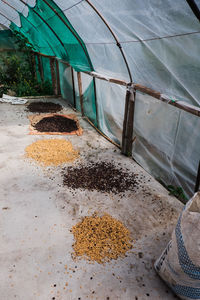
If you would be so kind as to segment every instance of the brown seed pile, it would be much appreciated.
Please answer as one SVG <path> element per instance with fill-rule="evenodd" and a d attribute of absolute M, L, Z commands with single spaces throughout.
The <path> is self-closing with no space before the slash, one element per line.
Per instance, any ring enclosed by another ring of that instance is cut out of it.
<path fill-rule="evenodd" d="M 40 132 L 70 132 L 78 130 L 77 124 L 75 120 L 59 115 L 55 115 L 50 117 L 45 117 L 42 119 L 37 123 L 34 126 L 35 129 Z"/>
<path fill-rule="evenodd" d="M 51 102 L 34 102 L 30 103 L 27 107 L 27 110 L 31 112 L 46 113 L 54 113 L 62 110 L 62 106 L 59 104 L 58 104 Z"/>
<path fill-rule="evenodd" d="M 95 212 L 92 216 L 88 216 L 83 218 L 84 219 L 71 229 L 75 239 L 73 246 L 74 251 L 73 255 L 74 259 L 78 257 L 87 259 L 91 261 L 95 261 L 101 264 L 120 257 L 124 257 L 127 251 L 132 249 L 130 234 L 129 230 L 119 221 L 107 214 L 99 217 Z"/>
<path fill-rule="evenodd" d="M 43 140 L 39 140 L 26 147 L 25 152 L 27 157 L 33 159 L 38 162 L 44 166 L 55 166 L 68 162 L 72 162 L 77 158 L 79 157 L 79 152 L 75 150 L 74 149 L 71 142 L 63 139 L 47 139 Z"/>
<path fill-rule="evenodd" d="M 96 190 L 102 192 L 111 192 L 116 194 L 124 192 L 128 190 L 134 191 L 137 184 L 136 178 L 137 176 L 135 174 L 128 172 L 128 170 L 123 169 L 119 166 L 117 166 L 111 162 L 100 161 L 102 162 L 91 162 L 87 165 L 83 165 L 76 167 L 70 167 L 63 170 L 63 184 L 67 186 L 73 190 L 76 189 L 81 189 L 85 190 L 86 189 L 92 191 Z"/>

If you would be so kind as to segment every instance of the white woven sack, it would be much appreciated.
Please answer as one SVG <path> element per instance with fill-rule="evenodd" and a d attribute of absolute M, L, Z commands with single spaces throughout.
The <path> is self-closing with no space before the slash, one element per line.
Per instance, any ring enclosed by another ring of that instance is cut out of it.
<path fill-rule="evenodd" d="M 181 299 L 195 299 L 200 300 L 200 192 L 195 194 L 191 200 L 187 203 L 182 212 L 172 236 L 172 240 L 171 240 L 159 259 L 155 262 L 155 268 L 160 276 Z"/>

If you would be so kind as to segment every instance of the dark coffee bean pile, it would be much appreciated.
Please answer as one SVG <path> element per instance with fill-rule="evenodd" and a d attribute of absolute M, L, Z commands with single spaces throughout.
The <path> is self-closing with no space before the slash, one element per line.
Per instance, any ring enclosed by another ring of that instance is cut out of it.
<path fill-rule="evenodd" d="M 30 103 L 27 107 L 27 110 L 31 112 L 46 113 L 55 113 L 62 110 L 62 106 L 60 104 L 56 104 L 51 102 L 34 102 Z"/>
<path fill-rule="evenodd" d="M 78 189 L 94 191 L 95 190 L 102 192 L 111 192 L 115 194 L 121 193 L 129 190 L 133 190 L 137 184 L 136 179 L 137 176 L 133 173 L 128 172 L 127 170 L 123 170 L 122 168 L 118 167 L 111 162 L 106 162 L 93 162 L 86 166 L 83 165 L 79 167 L 70 167 L 63 170 L 63 184 L 67 186 L 73 190 Z"/>
<path fill-rule="evenodd" d="M 38 123 L 34 125 L 35 129 L 40 132 L 69 132 L 76 131 L 78 128 L 76 123 L 77 122 L 73 120 L 62 116 L 57 115 L 50 117 L 46 117 L 39 121 Z"/>

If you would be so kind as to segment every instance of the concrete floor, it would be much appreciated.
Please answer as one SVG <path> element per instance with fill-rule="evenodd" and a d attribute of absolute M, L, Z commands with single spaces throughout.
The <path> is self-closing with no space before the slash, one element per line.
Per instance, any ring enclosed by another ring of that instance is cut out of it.
<path fill-rule="evenodd" d="M 117 195 L 109 194 L 103 194 L 99 192 L 79 191 L 73 195 L 67 188 L 62 186 L 61 167 L 44 169 L 24 158 L 24 150 L 26 146 L 39 139 L 43 139 L 50 136 L 34 136 L 28 135 L 28 129 L 29 123 L 24 105 L 15 105 L 0 103 L 0 213 L 0 228 L 1 232 L 0 239 L 0 299 L 5 300 L 19 299 L 24 300 L 62 300 L 94 299 L 107 300 L 128 300 L 163 299 L 170 300 L 176 298 L 159 278 L 153 268 L 154 261 L 159 256 L 169 240 L 171 233 L 183 205 L 176 199 L 169 196 L 166 190 L 131 159 L 122 156 L 117 148 L 96 133 L 94 129 L 79 116 L 84 132 L 83 136 L 66 136 L 62 138 L 71 140 L 75 148 L 80 150 L 81 156 L 78 163 L 94 159 L 99 160 L 104 159 L 122 163 L 123 166 L 140 175 L 141 184 L 136 193 L 127 191 L 125 196 L 121 198 Z M 94 211 L 107 212 L 124 223 L 130 229 L 134 242 L 134 248 L 125 258 L 102 265 L 96 263 L 92 264 L 82 260 L 76 262 L 71 258 L 73 237 L 69 230 L 84 216 L 91 215 Z M 66 106 L 64 113 L 72 113 L 71 109 Z"/>

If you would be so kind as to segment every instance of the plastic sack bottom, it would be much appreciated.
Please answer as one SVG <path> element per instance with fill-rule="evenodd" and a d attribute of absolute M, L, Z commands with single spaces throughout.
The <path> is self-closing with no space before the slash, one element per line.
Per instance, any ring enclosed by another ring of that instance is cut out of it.
<path fill-rule="evenodd" d="M 197 192 L 185 206 L 179 218 L 175 229 L 172 234 L 172 238 L 164 251 L 160 257 L 155 263 L 155 269 L 159 275 L 174 292 L 180 299 L 200 299 L 200 192 Z"/>

